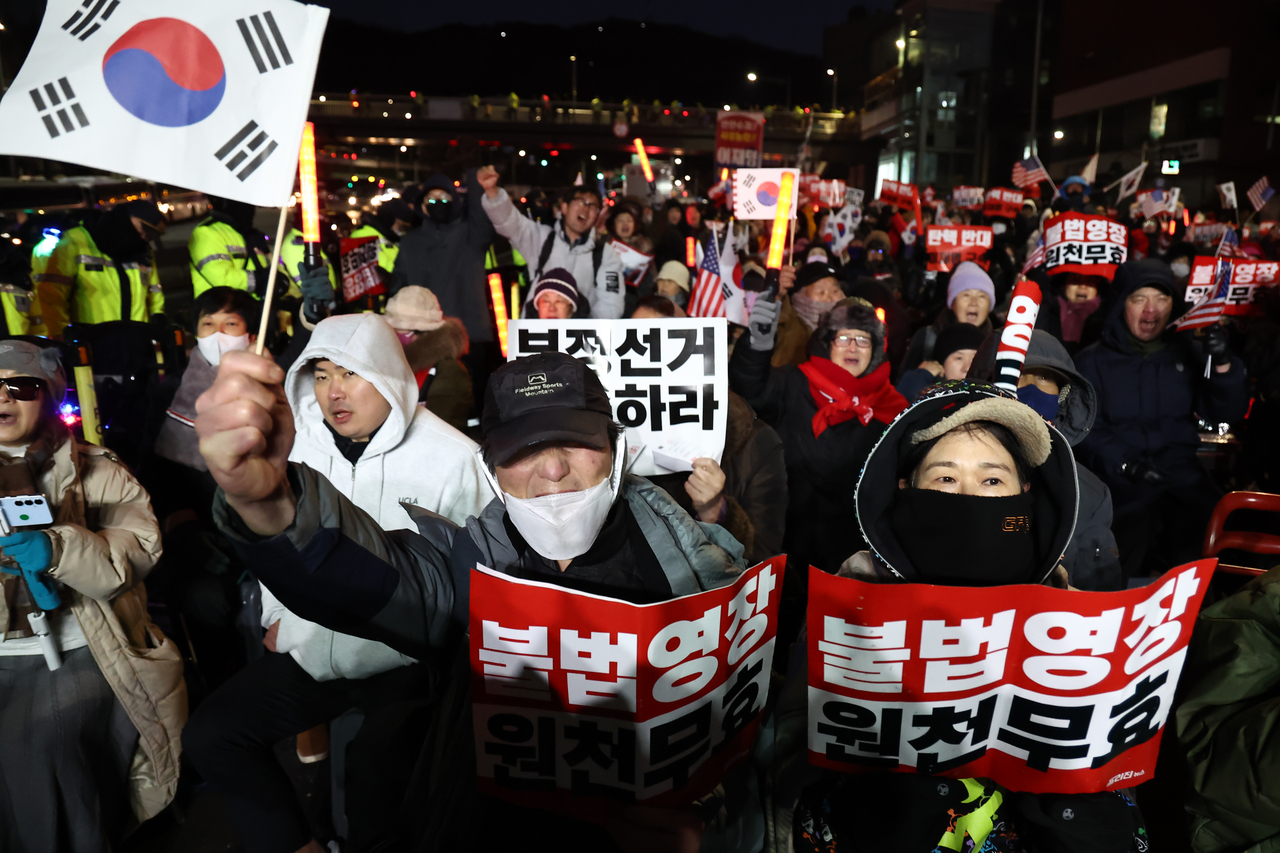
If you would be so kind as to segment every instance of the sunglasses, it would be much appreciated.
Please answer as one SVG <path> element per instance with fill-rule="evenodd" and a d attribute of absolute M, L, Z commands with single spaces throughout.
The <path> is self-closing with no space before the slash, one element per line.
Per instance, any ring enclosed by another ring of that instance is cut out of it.
<path fill-rule="evenodd" d="M 0 381 L 10 398 L 14 400 L 26 402 L 35 400 L 46 386 L 46 381 L 33 377 L 10 377 Z"/>

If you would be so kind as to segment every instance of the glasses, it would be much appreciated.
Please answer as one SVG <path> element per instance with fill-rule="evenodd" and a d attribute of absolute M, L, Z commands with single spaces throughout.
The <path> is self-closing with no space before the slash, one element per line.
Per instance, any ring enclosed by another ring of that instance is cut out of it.
<path fill-rule="evenodd" d="M 449 198 L 428 198 L 426 201 L 427 204 L 449 204 L 452 200 Z"/>
<path fill-rule="evenodd" d="M 841 349 L 847 349 L 851 345 L 855 345 L 859 348 L 864 349 L 869 349 L 872 345 L 872 338 L 864 335 L 838 335 L 834 341 L 834 347 Z"/>
<path fill-rule="evenodd" d="M 46 386 L 46 381 L 33 377 L 10 377 L 0 381 L 10 398 L 14 400 L 26 402 L 35 400 Z"/>
<path fill-rule="evenodd" d="M 600 204 L 591 200 L 580 198 L 576 198 L 570 203 L 585 207 L 590 210 L 594 210 L 598 211 L 600 208 Z"/>

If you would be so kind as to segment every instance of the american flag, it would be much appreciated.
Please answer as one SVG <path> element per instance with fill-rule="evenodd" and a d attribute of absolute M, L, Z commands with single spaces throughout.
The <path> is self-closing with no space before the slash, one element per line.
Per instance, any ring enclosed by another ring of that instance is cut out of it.
<path fill-rule="evenodd" d="M 1017 187 L 1029 187 L 1049 179 L 1047 172 L 1037 156 L 1033 155 L 1029 158 L 1018 162 L 1013 165 L 1012 180 Z"/>
<path fill-rule="evenodd" d="M 1238 236 L 1234 228 L 1226 227 L 1215 257 L 1224 258 L 1245 258 L 1249 256 L 1240 248 Z"/>
<path fill-rule="evenodd" d="M 1026 275 L 1032 270 L 1044 264 L 1046 255 L 1044 239 L 1042 234 L 1035 249 L 1027 256 L 1022 269 L 1022 274 Z"/>
<path fill-rule="evenodd" d="M 688 313 L 689 317 L 726 317 L 726 287 L 732 287 L 741 276 L 737 266 L 737 256 L 734 246 L 732 224 L 728 226 L 723 250 L 718 252 L 714 233 L 709 234 L 698 274 L 691 293 Z M 727 271 L 729 281 L 724 280 Z"/>
<path fill-rule="evenodd" d="M 1232 267 L 1229 261 L 1219 260 L 1215 277 L 1217 286 L 1211 295 L 1197 304 L 1185 314 L 1170 325 L 1179 330 L 1193 330 L 1207 327 L 1217 324 L 1223 315 L 1226 306 Z"/>
<path fill-rule="evenodd" d="M 1270 187 L 1268 179 L 1265 175 L 1257 181 L 1246 193 L 1255 211 L 1260 211 L 1269 199 L 1275 194 L 1275 190 Z"/>

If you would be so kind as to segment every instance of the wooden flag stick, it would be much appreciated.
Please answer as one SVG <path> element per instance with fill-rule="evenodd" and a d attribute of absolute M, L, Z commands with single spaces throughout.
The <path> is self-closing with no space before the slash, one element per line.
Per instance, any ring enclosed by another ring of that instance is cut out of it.
<path fill-rule="evenodd" d="M 262 312 L 255 350 L 256 355 L 263 355 L 267 331 L 270 320 L 274 293 L 275 282 L 278 270 L 279 259 L 289 207 L 287 202 L 281 209 L 272 255 L 267 285 L 267 291 L 262 300 Z M 252 247 L 247 247 L 250 252 L 257 250 Z"/>

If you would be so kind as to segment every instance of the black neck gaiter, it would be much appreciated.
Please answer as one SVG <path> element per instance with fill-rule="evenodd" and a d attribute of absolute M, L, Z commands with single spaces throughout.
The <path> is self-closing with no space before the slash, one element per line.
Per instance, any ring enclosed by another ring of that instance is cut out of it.
<path fill-rule="evenodd" d="M 1036 557 L 1032 526 L 1032 496 L 1028 493 L 1002 497 L 971 496 L 926 489 L 907 488 L 897 491 L 890 512 L 890 528 L 922 582 L 939 585 L 964 586 L 991 586 L 1035 582 Z"/>

